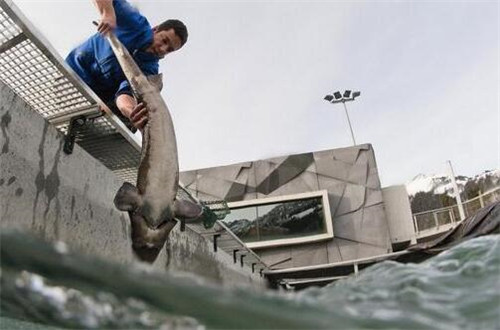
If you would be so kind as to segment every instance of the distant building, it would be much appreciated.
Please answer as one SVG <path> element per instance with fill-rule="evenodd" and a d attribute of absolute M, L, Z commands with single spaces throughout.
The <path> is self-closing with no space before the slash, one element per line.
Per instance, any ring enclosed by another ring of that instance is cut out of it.
<path fill-rule="evenodd" d="M 269 265 L 274 265 L 274 269 L 333 263 L 385 254 L 407 246 L 414 237 L 413 227 L 408 199 L 404 187 L 381 188 L 373 148 L 369 143 L 352 147 L 299 154 L 218 167 L 181 172 L 180 180 L 193 195 L 203 200 L 226 200 L 232 212 L 222 221 Z"/>

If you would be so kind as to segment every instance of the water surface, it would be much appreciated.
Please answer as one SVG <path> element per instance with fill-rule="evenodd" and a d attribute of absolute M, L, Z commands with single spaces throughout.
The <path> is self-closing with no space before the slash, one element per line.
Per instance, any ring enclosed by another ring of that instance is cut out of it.
<path fill-rule="evenodd" d="M 323 288 L 310 288 L 297 293 L 270 291 L 260 292 L 246 288 L 227 289 L 208 283 L 201 278 L 182 274 L 158 274 L 143 266 L 133 265 L 124 266 L 69 251 L 64 244 L 49 244 L 26 234 L 3 232 L 1 236 L 1 309 L 0 328 L 17 329 L 89 328 L 150 329 L 196 329 L 211 328 L 342 329 L 350 328 L 399 329 L 500 329 L 500 235 L 495 235 L 473 239 L 420 264 L 402 264 L 389 261 L 380 263 L 361 272 L 358 276 L 339 281 Z"/>

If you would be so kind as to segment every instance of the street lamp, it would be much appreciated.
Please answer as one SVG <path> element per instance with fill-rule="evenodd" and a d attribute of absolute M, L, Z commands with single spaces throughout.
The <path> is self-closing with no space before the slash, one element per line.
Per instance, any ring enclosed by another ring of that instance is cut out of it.
<path fill-rule="evenodd" d="M 348 122 L 353 142 L 354 146 L 356 144 L 352 127 L 345 102 L 352 101 L 361 94 L 359 91 L 352 92 L 351 90 L 347 90 L 342 94 L 339 90 L 332 94 L 334 95 L 329 94 L 324 97 L 325 100 L 333 104 L 342 102 L 343 103 Z"/>

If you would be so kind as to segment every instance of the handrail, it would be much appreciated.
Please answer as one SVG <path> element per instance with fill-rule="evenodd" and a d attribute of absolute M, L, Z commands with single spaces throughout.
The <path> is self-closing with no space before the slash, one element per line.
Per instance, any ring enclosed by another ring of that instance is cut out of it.
<path fill-rule="evenodd" d="M 459 224 L 463 219 L 456 220 L 454 210 L 458 208 L 458 204 L 450 206 L 431 210 L 412 214 L 414 226 L 417 237 L 423 237 L 441 232 L 446 230 Z M 496 187 L 488 191 L 466 201 L 461 204 L 467 206 L 475 202 L 479 201 L 479 206 L 482 207 L 486 206 L 484 200 L 491 196 L 499 196 L 493 200 L 500 200 L 500 187 Z M 419 221 L 424 216 L 432 216 L 432 218 L 423 218 L 429 223 L 431 221 L 432 225 L 420 230 Z M 438 215 L 448 212 L 448 221 L 444 223 L 439 223 Z M 471 210 L 476 211 L 476 209 Z"/>
<path fill-rule="evenodd" d="M 461 203 L 464 204 L 469 203 L 482 198 L 486 196 L 495 192 L 500 191 L 500 187 L 496 187 L 488 191 L 466 201 Z M 414 216 L 420 215 L 428 213 L 443 211 L 451 209 L 455 207 L 458 207 L 458 203 L 453 205 L 441 208 L 431 210 L 415 213 L 411 214 Z"/>

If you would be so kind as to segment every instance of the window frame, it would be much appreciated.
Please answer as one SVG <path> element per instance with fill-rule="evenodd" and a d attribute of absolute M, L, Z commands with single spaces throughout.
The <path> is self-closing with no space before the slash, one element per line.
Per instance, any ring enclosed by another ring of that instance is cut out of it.
<path fill-rule="evenodd" d="M 296 194 L 262 198 L 227 203 L 229 210 L 253 206 L 257 207 L 264 205 L 305 199 L 317 197 L 321 197 L 323 206 L 323 218 L 325 223 L 326 233 L 320 234 L 310 235 L 299 237 L 278 239 L 244 243 L 249 248 L 254 249 L 288 245 L 292 245 L 316 242 L 330 239 L 334 237 L 333 229 L 333 225 L 327 189 L 316 191 Z"/>

